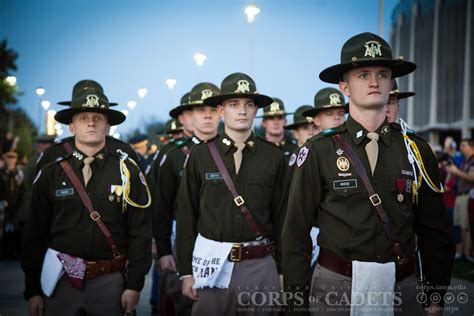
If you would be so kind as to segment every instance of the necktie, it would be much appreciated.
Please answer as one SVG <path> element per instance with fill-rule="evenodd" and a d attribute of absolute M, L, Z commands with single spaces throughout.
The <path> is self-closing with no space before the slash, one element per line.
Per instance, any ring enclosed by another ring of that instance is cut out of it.
<path fill-rule="evenodd" d="M 370 142 L 366 145 L 365 149 L 367 154 L 371 170 L 372 176 L 373 174 L 376 166 L 378 154 L 378 144 L 377 142 L 380 136 L 376 133 L 371 132 L 367 134 L 367 138 L 369 138 Z"/>
<path fill-rule="evenodd" d="M 88 183 L 92 176 L 92 170 L 90 166 L 90 164 L 94 161 L 94 157 L 88 157 L 83 160 L 84 164 L 84 166 L 82 169 L 82 170 L 84 181 L 85 186 L 87 186 Z"/>
<path fill-rule="evenodd" d="M 245 147 L 245 143 L 235 143 L 234 146 L 238 149 L 233 153 L 234 157 L 235 169 L 237 175 L 238 173 L 241 165 L 242 159 L 242 152 Z"/>

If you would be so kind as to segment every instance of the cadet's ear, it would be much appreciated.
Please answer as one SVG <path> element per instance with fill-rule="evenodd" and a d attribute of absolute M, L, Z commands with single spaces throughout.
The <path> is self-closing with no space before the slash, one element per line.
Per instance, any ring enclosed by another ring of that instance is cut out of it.
<path fill-rule="evenodd" d="M 339 84 L 339 88 L 340 90 L 345 96 L 350 97 L 350 91 L 346 81 L 340 81 Z"/>
<path fill-rule="evenodd" d="M 223 112 L 224 106 L 220 104 L 216 107 L 217 112 L 222 119 L 223 116 Z"/>
<path fill-rule="evenodd" d="M 75 127 L 74 123 L 70 122 L 68 126 L 70 131 L 72 135 L 75 135 Z"/>

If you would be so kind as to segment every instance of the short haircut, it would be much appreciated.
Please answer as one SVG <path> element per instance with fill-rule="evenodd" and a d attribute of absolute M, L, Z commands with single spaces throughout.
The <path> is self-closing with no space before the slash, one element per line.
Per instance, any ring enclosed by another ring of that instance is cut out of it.
<path fill-rule="evenodd" d="M 465 142 L 472 148 L 474 148 L 474 140 L 470 138 L 463 138 L 462 140 L 461 138 L 461 143 L 464 142 Z"/>

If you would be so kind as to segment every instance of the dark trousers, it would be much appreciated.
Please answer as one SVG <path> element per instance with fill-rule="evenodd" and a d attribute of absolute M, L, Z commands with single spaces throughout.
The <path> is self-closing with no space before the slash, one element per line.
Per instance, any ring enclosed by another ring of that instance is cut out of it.
<path fill-rule="evenodd" d="M 107 274 L 84 281 L 84 287 L 81 289 L 74 288 L 69 280 L 67 275 L 64 275 L 58 283 L 51 297 L 45 297 L 45 316 L 52 316 L 61 315 L 64 316 L 78 316 L 82 315 L 93 316 L 100 316 L 104 315 L 113 316 L 123 316 L 124 312 L 121 307 L 121 296 L 124 290 L 124 279 L 121 272 L 116 272 L 111 274 Z"/>

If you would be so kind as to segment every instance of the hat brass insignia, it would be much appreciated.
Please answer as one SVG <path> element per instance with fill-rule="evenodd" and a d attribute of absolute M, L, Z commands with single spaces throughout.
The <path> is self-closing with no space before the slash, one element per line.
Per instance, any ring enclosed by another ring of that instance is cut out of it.
<path fill-rule="evenodd" d="M 205 89 L 200 93 L 202 93 L 201 100 L 204 100 L 212 96 L 213 94 L 211 90 L 209 89 Z"/>
<path fill-rule="evenodd" d="M 270 104 L 270 111 L 268 112 L 275 112 L 280 111 L 280 107 L 278 103 L 276 102 L 274 102 Z"/>
<path fill-rule="evenodd" d="M 349 160 L 345 157 L 339 157 L 336 162 L 337 166 L 340 171 L 347 171 L 349 169 L 350 165 Z"/>
<path fill-rule="evenodd" d="M 341 100 L 340 99 L 340 95 L 337 94 L 337 93 L 333 93 L 329 95 L 330 101 L 330 105 L 338 105 L 342 104 Z"/>
<path fill-rule="evenodd" d="M 249 85 L 250 85 L 249 81 L 245 80 L 241 80 L 237 81 L 237 88 L 235 92 L 236 93 L 241 93 L 250 92 L 250 90 Z"/>
<path fill-rule="evenodd" d="M 366 49 L 365 52 L 364 57 L 369 56 L 373 58 L 375 58 L 378 54 L 378 56 L 382 56 L 381 48 L 381 44 L 377 41 L 372 40 L 365 43 L 364 45 Z"/>
<path fill-rule="evenodd" d="M 87 95 L 86 98 L 86 103 L 83 104 L 84 107 L 99 107 L 99 97 L 96 95 Z M 106 107 L 104 106 L 103 106 L 101 107 Z"/>

